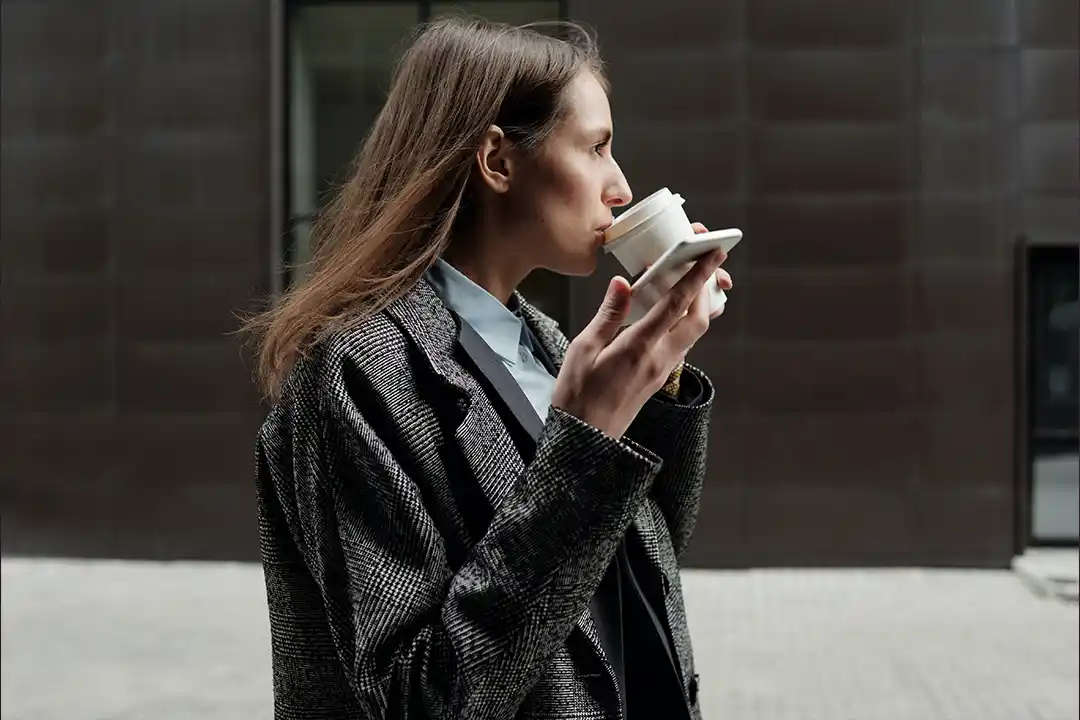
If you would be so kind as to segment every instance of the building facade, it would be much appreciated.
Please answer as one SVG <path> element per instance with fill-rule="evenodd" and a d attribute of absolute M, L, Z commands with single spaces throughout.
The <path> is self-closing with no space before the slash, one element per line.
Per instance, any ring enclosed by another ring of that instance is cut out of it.
<path fill-rule="evenodd" d="M 236 331 L 237 313 L 254 308 L 298 275 L 310 216 L 346 165 L 379 105 L 404 38 L 417 22 L 457 7 L 511 23 L 567 16 L 597 29 L 612 82 L 617 156 L 639 198 L 664 185 L 685 196 L 689 214 L 713 228 L 741 227 L 746 237 L 728 260 L 736 284 L 726 313 L 691 356 L 717 383 L 708 484 L 689 564 L 703 568 L 761 565 L 1003 565 L 1030 543 L 1077 543 L 1077 247 L 1080 240 L 1078 13 L 1076 0 L 820 0 L 671 0 L 664 2 L 477 0 L 469 4 L 407 1 L 119 0 L 13 0 L 2 4 L 0 136 L 0 539 L 4 553 L 116 557 L 256 559 L 257 543 L 252 468 L 254 434 L 264 414 Z M 592 279 L 529 278 L 531 295 L 573 334 L 592 316 L 615 265 L 606 261 Z"/>

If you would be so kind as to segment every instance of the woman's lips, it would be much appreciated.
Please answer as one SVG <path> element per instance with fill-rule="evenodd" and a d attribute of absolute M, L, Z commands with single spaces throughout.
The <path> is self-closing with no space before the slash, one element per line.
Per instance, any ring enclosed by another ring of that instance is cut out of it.
<path fill-rule="evenodd" d="M 600 237 L 603 242 L 606 242 L 606 233 L 607 229 L 611 227 L 612 223 L 613 222 L 609 222 L 597 229 L 597 233 Z"/>

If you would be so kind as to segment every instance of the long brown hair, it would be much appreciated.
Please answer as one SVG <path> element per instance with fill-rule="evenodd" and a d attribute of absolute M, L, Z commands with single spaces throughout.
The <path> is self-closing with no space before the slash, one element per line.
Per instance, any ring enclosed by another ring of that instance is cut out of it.
<path fill-rule="evenodd" d="M 517 27 L 454 15 L 425 25 L 397 65 L 387 100 L 360 149 L 348 181 L 317 217 L 312 233 L 313 249 L 307 280 L 283 294 L 268 311 L 251 319 L 246 327 L 258 344 L 257 377 L 268 398 L 275 399 L 290 368 L 315 345 L 342 327 L 381 311 L 410 289 L 445 250 L 468 202 L 467 190 L 476 152 L 487 129 L 495 123 L 510 140 L 529 150 L 541 144 L 562 117 L 564 90 L 584 67 L 592 71 L 607 85 L 593 35 L 573 23 L 548 23 Z M 557 31 L 559 38 L 541 29 Z"/>

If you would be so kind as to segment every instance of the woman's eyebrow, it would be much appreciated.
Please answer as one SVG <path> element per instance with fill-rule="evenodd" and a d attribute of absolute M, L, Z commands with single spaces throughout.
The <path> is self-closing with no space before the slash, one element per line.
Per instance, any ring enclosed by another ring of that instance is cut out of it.
<path fill-rule="evenodd" d="M 597 138 L 599 142 L 607 142 L 611 140 L 613 135 L 613 130 L 609 127 L 599 127 L 591 130 L 587 133 L 590 138 Z"/>

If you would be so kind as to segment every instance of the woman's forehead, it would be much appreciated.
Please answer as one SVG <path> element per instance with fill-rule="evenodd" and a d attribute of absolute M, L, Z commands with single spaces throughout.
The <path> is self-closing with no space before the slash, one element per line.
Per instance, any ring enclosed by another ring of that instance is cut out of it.
<path fill-rule="evenodd" d="M 566 121 L 578 132 L 601 134 L 611 131 L 612 123 L 610 107 L 606 91 L 597 78 L 590 72 L 582 72 L 566 89 L 567 114 Z"/>

